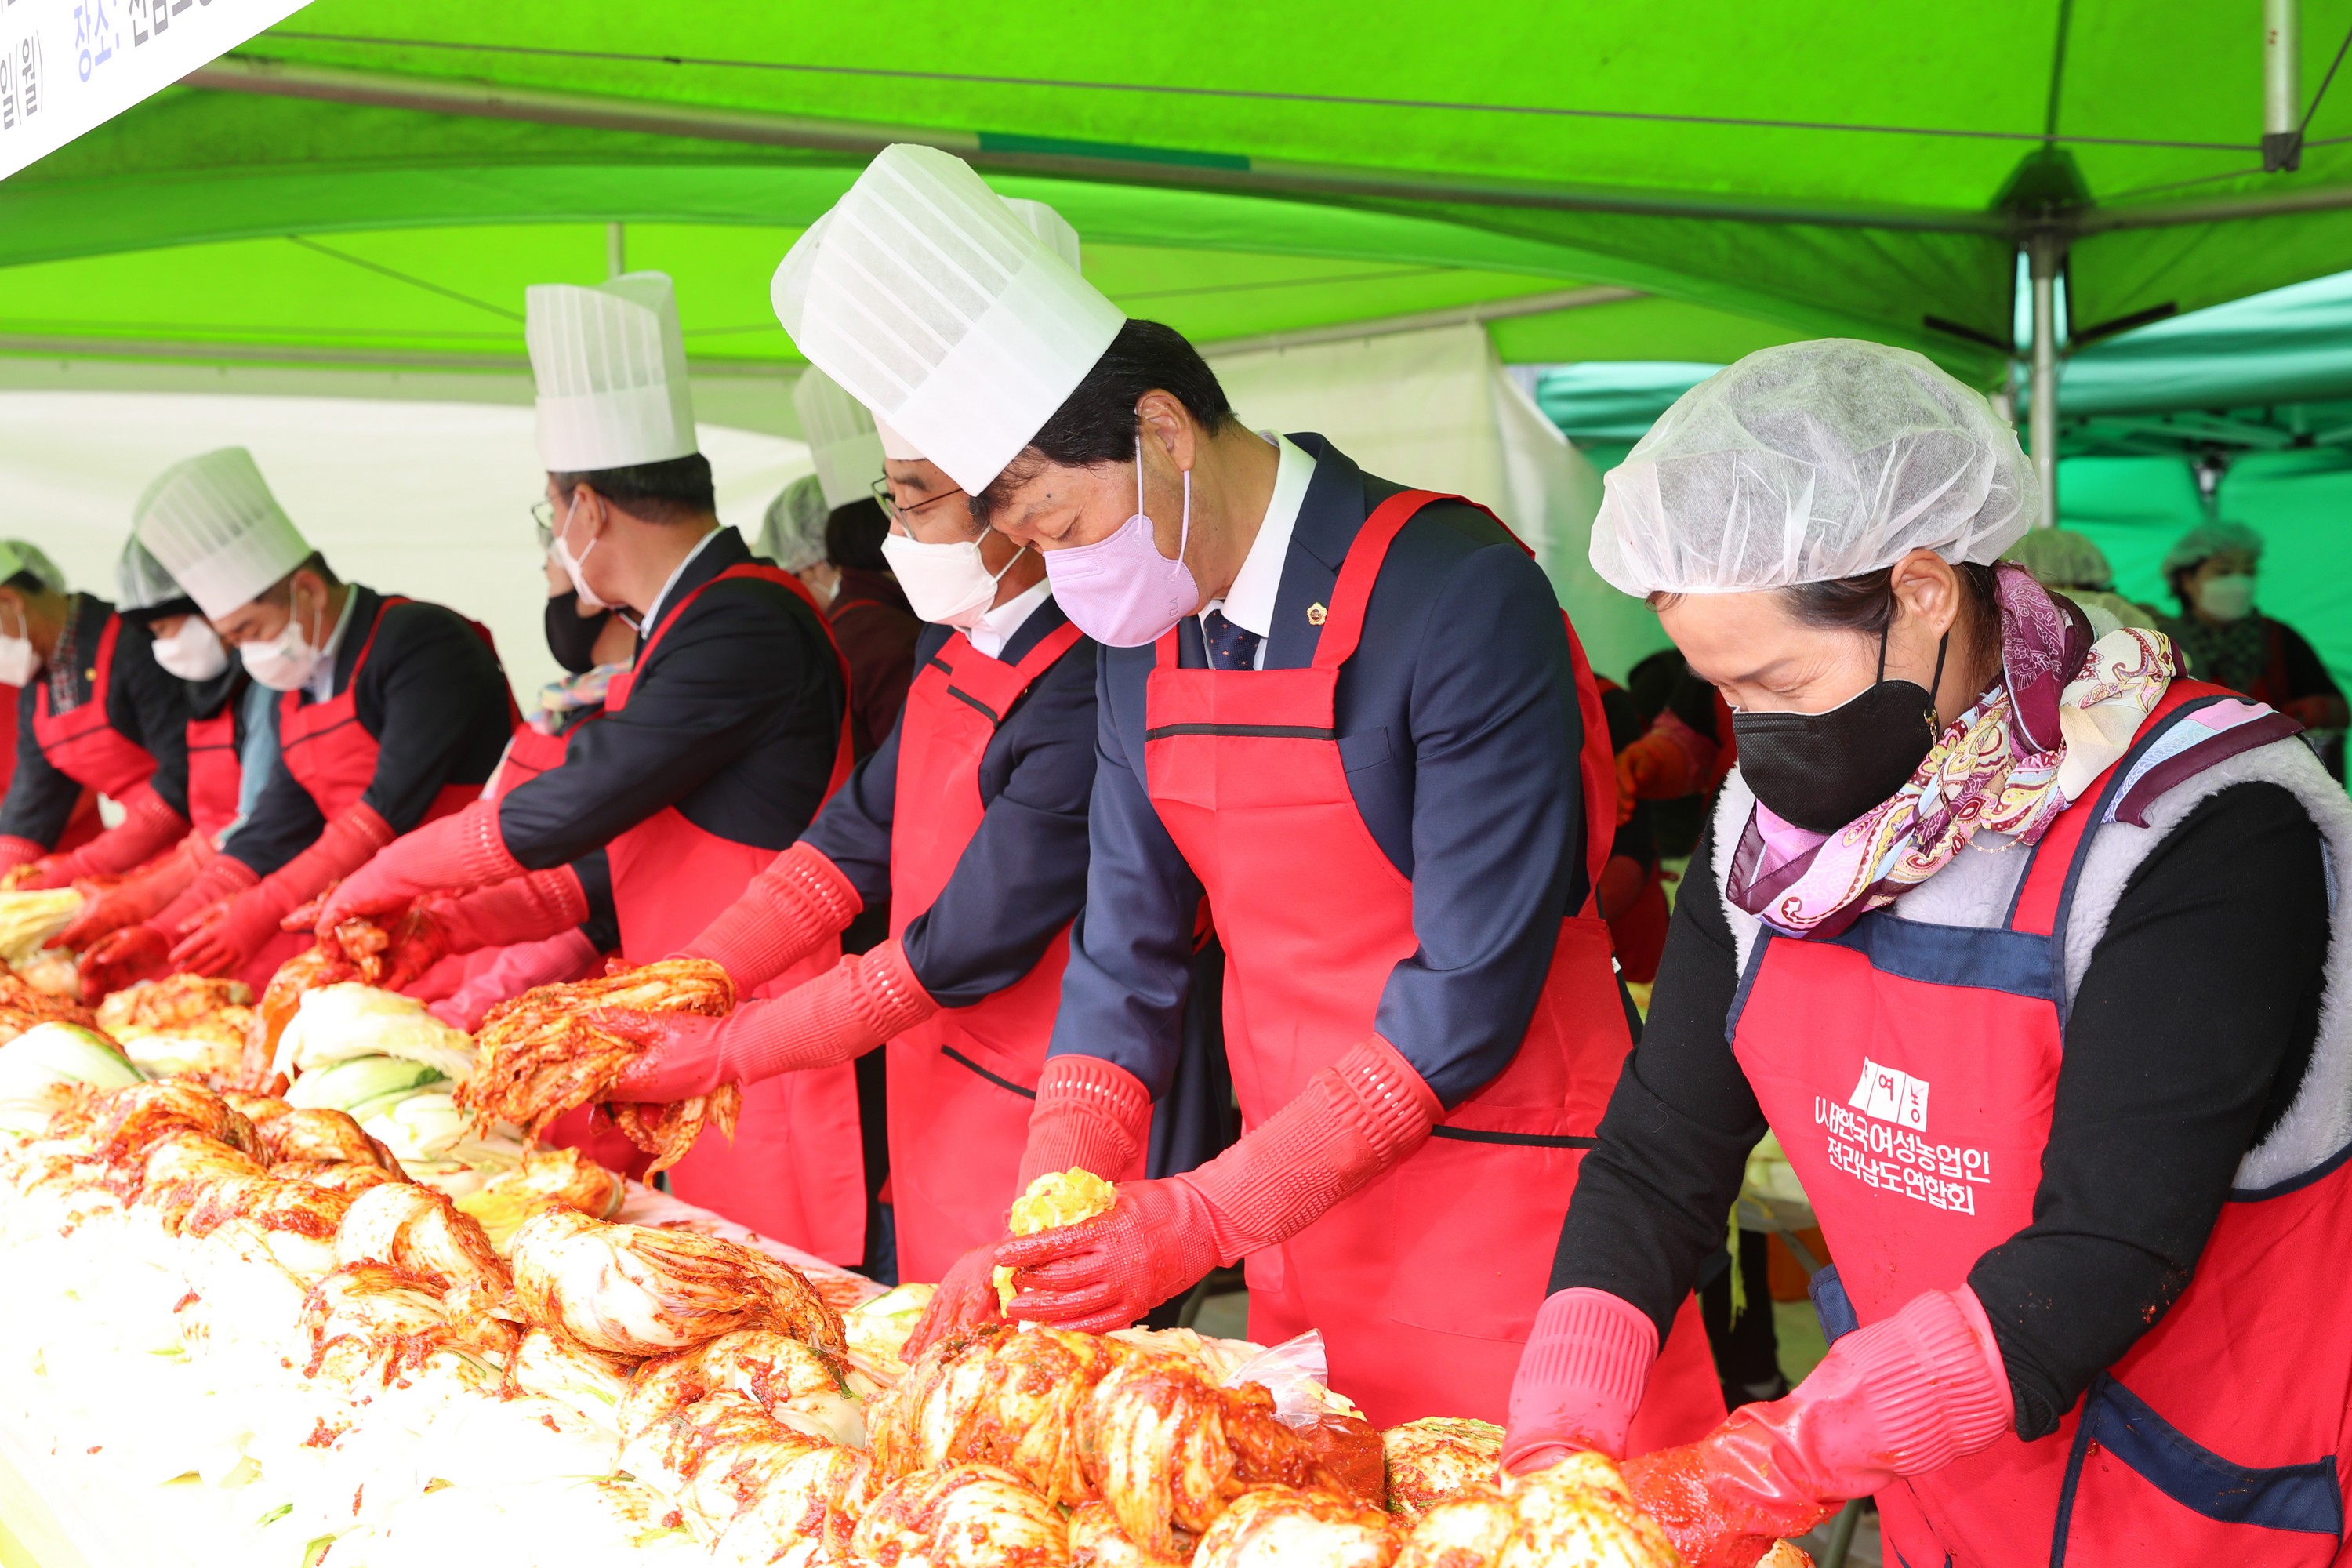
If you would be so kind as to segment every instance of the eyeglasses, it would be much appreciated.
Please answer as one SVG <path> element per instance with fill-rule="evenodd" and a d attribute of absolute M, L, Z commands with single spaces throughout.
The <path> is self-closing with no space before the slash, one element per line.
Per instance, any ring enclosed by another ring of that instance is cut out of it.
<path fill-rule="evenodd" d="M 900 506 L 894 500 L 887 479 L 874 480 L 870 487 L 871 492 L 888 520 L 893 522 L 901 522 L 911 519 L 926 509 L 953 499 L 962 492 L 950 491 L 911 506 Z"/>
<path fill-rule="evenodd" d="M 543 551 L 551 547 L 553 541 L 554 505 L 550 500 L 542 499 L 532 504 L 530 510 L 535 524 L 539 546 Z"/>

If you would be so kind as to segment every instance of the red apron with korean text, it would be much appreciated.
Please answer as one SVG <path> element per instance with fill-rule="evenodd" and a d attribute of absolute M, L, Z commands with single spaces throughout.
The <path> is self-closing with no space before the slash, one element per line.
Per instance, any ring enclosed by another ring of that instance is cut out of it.
<path fill-rule="evenodd" d="M 901 1278 L 935 1280 L 964 1253 L 1003 1234 L 1005 1194 L 1014 1190 L 1037 1084 L 1055 1015 L 1068 946 L 1066 925 L 1026 975 L 1008 988 L 968 1006 L 947 1009 L 887 1044 L 890 1167 Z M 984 655 L 959 629 L 915 676 L 900 719 L 891 851 L 891 932 L 896 939 L 937 900 L 984 816 L 978 774 L 986 747 L 1022 695 L 1080 640 L 1079 629 L 1066 623 L 1049 633 L 1016 665 Z M 1138 1178 L 1139 1170 L 1108 1173 L 1119 1180 Z"/>
<path fill-rule="evenodd" d="M 1325 1336 L 1332 1383 L 1381 1427 L 1433 1414 L 1504 1420 L 1511 1378 L 1546 1288 L 1570 1190 L 1631 1045 L 1606 930 L 1590 900 L 1560 925 L 1549 973 L 1517 1054 L 1499 1075 L 1448 1115 L 1420 1151 L 1290 1239 L 1247 1258 L 1252 1339 L 1270 1344 L 1313 1327 Z M 1147 693 L 1146 767 L 1150 797 L 1204 889 L 1226 951 L 1225 1037 L 1245 1132 L 1299 1094 L 1315 1074 L 1374 1032 L 1377 1007 L 1392 968 L 1416 952 L 1412 885 L 1373 841 L 1352 798 L 1335 727 L 1336 681 L 1360 638 L 1366 605 L 1391 541 L 1433 493 L 1410 490 L 1383 501 L 1364 522 L 1340 571 L 1311 668 L 1224 672 L 1179 668 L 1176 632 L 1162 637 Z M 1687 1302 L 1657 1366 L 1633 1441 L 1636 1450 L 1701 1436 L 1725 1412 L 1696 1313 Z M 1613 825 L 1613 763 L 1598 692 L 1572 628 L 1568 629 L 1583 721 L 1589 885 L 1597 885 Z"/>
<path fill-rule="evenodd" d="M 708 1132 L 667 1175 L 676 1194 L 815 1256 L 853 1266 L 863 1257 L 866 1198 L 854 1068 L 845 1063 L 835 1068 L 782 1074 L 743 1088 L 741 1115 L 733 1141 Z M 753 877 L 775 858 L 776 849 L 729 841 L 697 826 L 672 805 L 614 837 L 606 847 L 625 962 L 642 965 L 679 951 L 741 895 Z M 614 676 L 607 688 L 606 713 L 623 712 L 633 690 L 635 673 L 648 667 L 662 636 L 712 583 L 752 577 L 783 586 L 810 605 L 821 627 L 827 623 L 797 577 L 762 563 L 732 565 L 682 598 L 645 639 L 634 668 Z M 829 942 L 753 993 L 771 996 L 831 968 L 839 959 L 838 942 Z M 846 780 L 852 762 L 846 700 L 827 795 Z"/>
<path fill-rule="evenodd" d="M 107 717 L 112 669 L 122 624 L 120 616 L 110 614 L 99 639 L 95 657 L 86 674 L 90 691 L 87 700 L 66 713 L 53 712 L 49 683 L 37 676 L 34 723 L 36 740 L 49 764 L 83 786 L 121 801 L 130 789 L 147 781 L 156 770 L 156 760 L 145 747 L 114 729 Z"/>
<path fill-rule="evenodd" d="M 2083 859 L 2134 763 L 2170 725 L 2231 692 L 2176 679 L 2125 758 L 2055 820 L 2035 848 L 2005 924 L 1987 929 L 1930 925 L 1872 910 L 1833 940 L 1758 936 L 1731 1023 L 1733 1048 L 1816 1212 L 1836 1266 L 1816 1277 L 1815 1295 L 1832 1331 L 1885 1320 L 1920 1291 L 1959 1288 L 1978 1258 L 2031 1224 L 2063 1053 L 2066 921 Z M 2008 1434 L 1990 1448 L 1878 1494 L 1889 1563 L 2122 1568 L 2248 1563 L 2298 1568 L 2342 1563 L 2346 1440 L 2352 1420 L 2352 1317 L 2344 1289 L 2345 1258 L 2352 1256 L 2351 1148 L 2276 1188 L 2231 1194 L 2183 1295 L 2124 1358 L 2100 1375 L 2055 1434 L 2027 1444 Z"/>

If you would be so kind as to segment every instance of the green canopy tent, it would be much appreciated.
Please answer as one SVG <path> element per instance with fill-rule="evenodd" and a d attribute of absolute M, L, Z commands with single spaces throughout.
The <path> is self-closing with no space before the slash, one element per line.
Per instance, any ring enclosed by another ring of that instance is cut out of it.
<path fill-rule="evenodd" d="M 881 143 L 918 138 L 969 156 L 1011 192 L 1049 199 L 1076 224 L 1113 298 L 1207 340 L 1244 339 L 1444 314 L 1487 320 L 1508 359 L 1572 360 L 1600 342 L 1654 341 L 1649 357 L 1725 358 L 1773 336 L 1850 332 L 1916 346 L 1982 383 L 2003 374 L 2020 245 L 2064 257 L 2075 336 L 2288 283 L 2339 266 L 2352 228 L 2352 96 L 2322 94 L 2352 0 L 2308 0 L 2266 56 L 2263 18 L 2245 4 L 2144 8 L 2123 0 L 2011 0 L 1984 6 L 1696 4 L 1676 8 L 1508 3 L 1469 16 L 1423 5 L 1298 0 L 1153 16 L 1070 5 L 625 6 L 537 1 L 323 0 L 0 186 L 0 349 L 26 355 L 484 369 L 518 364 L 522 283 L 604 274 L 613 250 L 678 274 L 695 356 L 716 369 L 793 363 L 763 300 L 773 259 Z M 2263 132 L 2305 120 L 2297 169 L 2264 174 Z"/>

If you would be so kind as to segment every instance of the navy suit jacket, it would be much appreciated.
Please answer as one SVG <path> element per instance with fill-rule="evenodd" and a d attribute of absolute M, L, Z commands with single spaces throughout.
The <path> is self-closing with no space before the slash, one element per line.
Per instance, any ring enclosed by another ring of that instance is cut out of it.
<path fill-rule="evenodd" d="M 1380 997 L 1375 1027 L 1452 1107 L 1490 1081 L 1516 1055 L 1547 973 L 1561 921 L 1585 900 L 1584 824 L 1578 763 L 1582 728 L 1564 626 L 1549 583 L 1528 554 L 1486 515 L 1465 505 L 1425 507 L 1393 541 L 1370 598 L 1361 642 L 1337 680 L 1336 721 L 1351 794 L 1376 844 L 1412 885 L 1417 952 L 1392 968 Z M 1200 884 L 1161 823 L 1143 787 L 1146 685 L 1157 654 L 1152 647 L 1100 650 L 1098 756 L 1089 811 L 1091 852 L 1086 908 L 1077 923 L 1051 1051 L 1114 1060 L 1160 1094 L 1173 1076 Z M 1402 487 L 1369 476 L 1318 435 L 1291 437 L 1318 459 L 1285 559 L 1265 668 L 1308 667 L 1321 633 L 1307 608 L 1329 602 L 1340 565 L 1372 508 Z M 1197 619 L 1179 628 L 1182 664 L 1206 667 Z"/>

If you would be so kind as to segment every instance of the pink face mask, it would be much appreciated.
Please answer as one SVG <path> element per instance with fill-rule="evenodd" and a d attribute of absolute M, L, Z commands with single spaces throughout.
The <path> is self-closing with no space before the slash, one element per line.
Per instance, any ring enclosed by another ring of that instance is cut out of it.
<path fill-rule="evenodd" d="M 1158 552 L 1152 522 L 1144 512 L 1139 437 L 1137 445 L 1138 506 L 1135 512 L 1118 531 L 1092 544 L 1043 552 L 1053 593 L 1072 622 L 1087 636 L 1108 647 L 1138 647 L 1154 642 L 1196 609 L 1200 601 L 1198 584 L 1181 558 L 1189 542 L 1190 470 L 1183 472 L 1183 510 L 1178 558 L 1171 562 Z"/>

